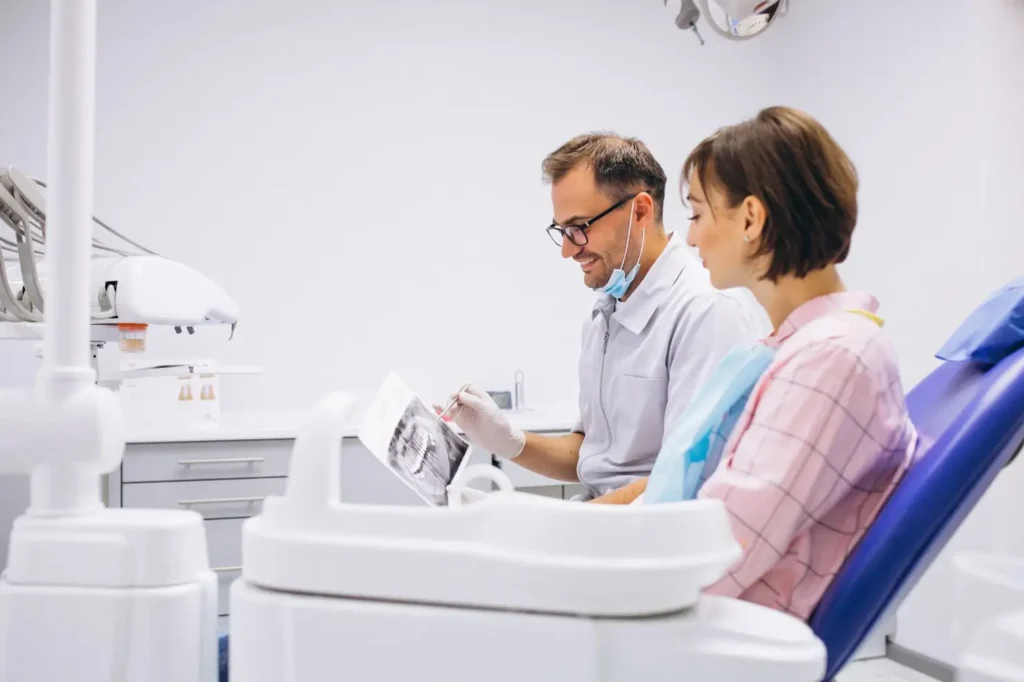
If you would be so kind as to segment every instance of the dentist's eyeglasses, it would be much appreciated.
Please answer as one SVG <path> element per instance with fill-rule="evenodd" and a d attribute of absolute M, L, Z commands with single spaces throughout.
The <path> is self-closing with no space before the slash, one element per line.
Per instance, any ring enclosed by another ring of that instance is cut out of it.
<path fill-rule="evenodd" d="M 564 227 L 552 222 L 546 229 L 548 235 L 557 246 L 561 247 L 566 239 L 576 246 L 585 246 L 588 242 L 587 231 L 599 220 L 613 212 L 628 202 L 633 200 L 640 193 L 637 193 L 622 199 L 604 211 L 591 218 L 580 223 L 575 223 Z"/>

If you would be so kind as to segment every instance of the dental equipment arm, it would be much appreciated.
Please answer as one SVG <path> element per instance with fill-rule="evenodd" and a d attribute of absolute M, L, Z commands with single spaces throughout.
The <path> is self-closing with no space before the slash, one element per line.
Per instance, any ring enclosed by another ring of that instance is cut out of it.
<path fill-rule="evenodd" d="M 195 326 L 210 324 L 230 324 L 233 331 L 238 319 L 238 306 L 225 292 L 208 278 L 185 265 L 162 257 L 126 237 L 94 217 L 91 221 L 129 246 L 114 245 L 92 234 L 92 226 L 87 226 L 90 252 L 88 288 L 90 308 L 89 315 L 92 324 L 118 325 L 122 333 L 122 349 L 131 351 L 143 349 L 140 337 L 148 325 L 165 325 L 192 331 Z M 13 235 L 7 237 L 0 235 L 0 321 L 42 322 L 45 316 L 47 280 L 53 278 L 47 243 L 47 200 L 43 193 L 46 184 L 29 178 L 15 167 L 0 169 L 0 218 Z"/>

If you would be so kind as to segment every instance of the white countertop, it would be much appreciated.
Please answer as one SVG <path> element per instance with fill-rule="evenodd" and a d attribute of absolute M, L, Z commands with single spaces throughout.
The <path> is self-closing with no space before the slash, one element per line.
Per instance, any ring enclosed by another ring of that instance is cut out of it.
<path fill-rule="evenodd" d="M 204 421 L 181 423 L 165 420 L 153 424 L 130 423 L 126 426 L 128 433 L 126 440 L 128 444 L 291 439 L 295 438 L 308 413 L 304 412 L 280 412 L 276 413 L 223 413 L 217 421 Z M 576 408 L 566 409 L 527 409 L 507 412 L 509 419 L 523 430 L 537 432 L 570 430 L 577 419 Z M 359 429 L 359 419 L 345 426 L 343 437 L 356 437 Z"/>

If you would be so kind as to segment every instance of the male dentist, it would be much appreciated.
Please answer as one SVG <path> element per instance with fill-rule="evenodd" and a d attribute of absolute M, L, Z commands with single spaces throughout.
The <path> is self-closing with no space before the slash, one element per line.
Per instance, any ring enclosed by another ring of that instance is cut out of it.
<path fill-rule="evenodd" d="M 581 483 L 586 491 L 581 499 L 592 499 L 650 474 L 665 432 L 685 410 L 694 393 L 726 353 L 736 344 L 753 342 L 759 335 L 758 317 L 750 303 L 712 288 L 708 273 L 685 246 L 685 238 L 666 233 L 662 220 L 666 183 L 666 173 L 642 141 L 610 134 L 591 134 L 575 137 L 548 156 L 543 163 L 544 180 L 551 184 L 554 219 L 546 231 L 566 259 L 571 259 L 580 267 L 585 285 L 601 294 L 584 329 L 579 366 L 579 419 L 569 435 L 553 436 L 525 433 L 511 424 L 489 395 L 470 386 L 460 392 L 450 414 L 472 443 L 535 472 L 557 480 Z"/>

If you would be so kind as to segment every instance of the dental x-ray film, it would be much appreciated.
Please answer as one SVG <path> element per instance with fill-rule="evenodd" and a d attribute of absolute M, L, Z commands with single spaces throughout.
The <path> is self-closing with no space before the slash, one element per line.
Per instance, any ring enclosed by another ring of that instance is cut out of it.
<path fill-rule="evenodd" d="M 359 438 L 371 453 L 430 504 L 440 506 L 448 505 L 447 487 L 456 477 L 468 459 L 466 455 L 470 446 L 446 422 L 438 419 L 435 411 L 417 396 L 395 373 L 391 372 L 383 382 L 367 412 L 359 433 Z"/>

